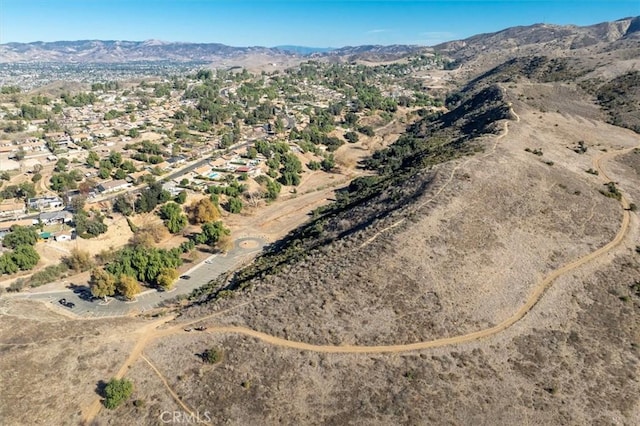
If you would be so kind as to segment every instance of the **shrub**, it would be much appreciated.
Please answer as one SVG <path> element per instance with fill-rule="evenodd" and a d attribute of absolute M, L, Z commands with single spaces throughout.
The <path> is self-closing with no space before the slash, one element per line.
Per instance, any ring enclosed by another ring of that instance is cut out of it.
<path fill-rule="evenodd" d="M 130 397 L 133 391 L 133 383 L 129 380 L 124 378 L 120 379 L 112 378 L 104 389 L 105 399 L 104 404 L 107 409 L 115 409 Z"/>
<path fill-rule="evenodd" d="M 219 350 L 212 348 L 205 350 L 202 355 L 203 361 L 210 364 L 215 364 L 221 361 L 222 359 L 222 354 Z"/>
<path fill-rule="evenodd" d="M 609 182 L 605 184 L 607 188 L 607 192 L 602 190 L 600 192 L 604 195 L 610 198 L 613 198 L 617 200 L 621 200 L 622 195 L 619 191 L 614 182 Z"/>
<path fill-rule="evenodd" d="M 23 279 L 18 279 L 8 286 L 7 289 L 8 292 L 20 292 L 24 287 L 25 283 Z"/>
<path fill-rule="evenodd" d="M 236 214 L 241 212 L 243 205 L 242 201 L 239 198 L 235 197 L 231 197 L 228 201 L 228 211 L 231 213 L 236 213 Z"/>
<path fill-rule="evenodd" d="M 89 252 L 81 250 L 77 248 L 73 248 L 68 256 L 62 257 L 62 263 L 67 267 L 77 272 L 83 272 L 89 270 L 93 267 L 93 262 L 91 258 L 91 254 Z"/>
<path fill-rule="evenodd" d="M 29 280 L 29 287 L 37 287 L 54 281 L 58 279 L 63 276 L 68 269 L 67 265 L 63 263 L 56 265 L 50 265 L 46 267 L 42 270 L 33 274 Z"/>

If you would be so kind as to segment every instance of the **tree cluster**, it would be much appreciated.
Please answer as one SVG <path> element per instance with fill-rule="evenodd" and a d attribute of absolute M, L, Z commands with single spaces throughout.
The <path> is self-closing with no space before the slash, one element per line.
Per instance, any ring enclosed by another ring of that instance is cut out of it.
<path fill-rule="evenodd" d="M 108 230 L 108 226 L 104 222 L 104 216 L 100 213 L 96 211 L 88 212 L 84 210 L 78 210 L 75 214 L 73 220 L 74 221 L 77 235 L 83 238 L 92 238 L 102 234 Z"/>
<path fill-rule="evenodd" d="M 0 258 L 0 274 L 11 274 L 21 270 L 31 270 L 38 262 L 40 257 L 33 247 L 36 243 L 38 239 L 38 235 L 33 227 L 25 227 L 14 225 L 11 229 L 11 233 L 5 236 L 3 240 L 2 245 L 13 250 L 3 254 Z"/>

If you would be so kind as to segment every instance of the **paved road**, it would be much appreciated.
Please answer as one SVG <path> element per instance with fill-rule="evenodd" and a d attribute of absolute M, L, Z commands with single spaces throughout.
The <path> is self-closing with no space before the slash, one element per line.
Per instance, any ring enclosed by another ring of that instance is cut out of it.
<path fill-rule="evenodd" d="M 263 239 L 255 237 L 238 238 L 234 243 L 234 248 L 226 254 L 215 254 L 196 265 L 182 275 L 184 279 L 179 279 L 173 290 L 168 292 L 158 291 L 154 289 L 147 290 L 137 296 L 136 300 L 128 302 L 114 298 L 109 298 L 107 302 L 100 300 L 92 300 L 79 292 L 88 290 L 86 283 L 73 289 L 38 293 L 21 293 L 5 296 L 23 299 L 45 301 L 53 304 L 61 309 L 65 309 L 81 317 L 103 317 L 124 316 L 145 311 L 156 307 L 165 300 L 190 293 L 195 289 L 202 286 L 211 280 L 228 271 L 261 252 L 266 243 Z M 61 298 L 76 305 L 72 308 L 63 307 L 59 302 Z"/>
<path fill-rule="evenodd" d="M 158 181 L 163 182 L 167 182 L 177 177 L 183 176 L 201 166 L 208 164 L 213 161 L 222 156 L 228 151 L 237 150 L 248 146 L 255 143 L 255 139 L 250 141 L 240 142 L 224 150 L 217 150 L 212 154 L 187 166 L 182 167 L 172 171 L 165 175 L 160 176 Z M 127 193 L 136 193 L 143 190 L 147 187 L 147 183 L 131 187 L 124 191 L 121 191 L 114 193 L 89 199 L 88 203 L 95 203 L 102 202 L 116 198 Z"/>

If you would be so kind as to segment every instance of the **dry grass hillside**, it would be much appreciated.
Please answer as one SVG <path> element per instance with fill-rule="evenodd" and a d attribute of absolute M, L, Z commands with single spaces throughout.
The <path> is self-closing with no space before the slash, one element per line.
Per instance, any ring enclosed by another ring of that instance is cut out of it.
<path fill-rule="evenodd" d="M 623 215 L 618 200 L 602 195 L 603 177 L 586 173 L 596 160 L 613 151 L 640 145 L 640 138 L 633 132 L 567 113 L 543 112 L 522 100 L 521 91 L 536 89 L 526 84 L 506 91 L 520 120 L 508 121 L 508 134 L 483 138 L 484 153 L 446 163 L 408 186 L 414 188 L 412 201 L 345 237 L 310 251 L 304 259 L 286 264 L 273 274 L 251 280 L 251 291 L 187 310 L 180 321 L 190 321 L 230 307 L 231 311 L 202 323 L 209 329 L 201 333 L 177 333 L 150 344 L 144 355 L 192 412 L 211 414 L 213 424 L 427 424 L 636 424 L 640 419 L 637 376 L 640 362 L 639 294 L 633 285 L 640 272 L 638 217 L 634 214 L 621 244 L 557 279 L 525 317 L 501 333 L 462 344 L 393 353 L 333 353 L 332 345 L 398 345 L 459 335 L 489 328 L 514 314 L 546 274 L 609 243 L 620 229 Z M 640 154 L 632 150 L 619 157 L 608 157 L 599 164 L 633 201 L 640 197 Z M 130 406 L 116 412 L 100 412 L 97 424 L 120 424 L 123 418 L 154 425 L 162 390 L 144 386 L 135 396 L 155 403 L 150 411 Z M 580 97 L 569 98 L 564 91 L 549 92 L 543 84 L 540 95 L 579 111 L 585 107 Z M 197 355 L 208 348 L 216 348 L 224 354 L 221 363 L 209 367 Z M 258 338 L 217 329 L 228 324 L 267 333 Z M 283 346 L 266 335 L 320 346 L 310 349 Z M 581 139 L 588 146 L 585 153 L 577 153 L 574 149 Z M 150 367 L 140 364 L 134 376 Z M 145 384 L 156 380 L 145 375 Z M 542 150 L 542 156 L 526 150 Z"/>

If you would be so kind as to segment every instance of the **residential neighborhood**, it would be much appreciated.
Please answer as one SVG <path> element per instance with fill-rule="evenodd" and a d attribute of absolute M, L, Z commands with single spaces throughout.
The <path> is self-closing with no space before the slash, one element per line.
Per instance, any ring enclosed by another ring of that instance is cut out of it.
<path fill-rule="evenodd" d="M 255 75 L 242 68 L 234 71 L 200 69 L 190 74 L 167 76 L 160 74 L 136 80 L 96 81 L 73 90 L 53 87 L 26 92 L 13 86 L 4 87 L 0 103 L 0 239 L 24 228 L 35 229 L 34 260 L 17 267 L 11 252 L 5 252 L 0 283 L 7 277 L 17 290 L 23 285 L 37 285 L 20 277 L 44 264 L 76 264 L 68 259 L 89 256 L 91 268 L 104 264 L 100 252 L 107 249 L 116 252 L 138 244 L 132 234 L 160 226 L 169 231 L 165 237 L 154 231 L 156 244 L 171 244 L 185 249 L 177 264 L 184 263 L 192 248 L 208 240 L 199 231 L 216 222 L 225 235 L 245 235 L 261 211 L 293 209 L 299 222 L 341 184 L 367 172 L 358 166 L 358 160 L 392 142 L 408 123 L 419 118 L 418 110 L 437 110 L 443 101 L 414 93 L 395 82 L 404 78 L 397 65 L 376 67 L 367 85 L 360 81 L 361 66 L 324 64 L 311 61 L 291 70 Z M 419 55 L 400 68 L 441 65 L 441 59 L 433 55 Z M 223 249 L 226 237 L 210 239 L 211 245 Z M 153 286 L 159 278 L 140 277 L 140 283 Z M 70 274 L 56 271 L 50 279 Z M 324 76 L 338 74 L 344 82 Z M 298 197 L 307 194 L 313 201 Z"/>

